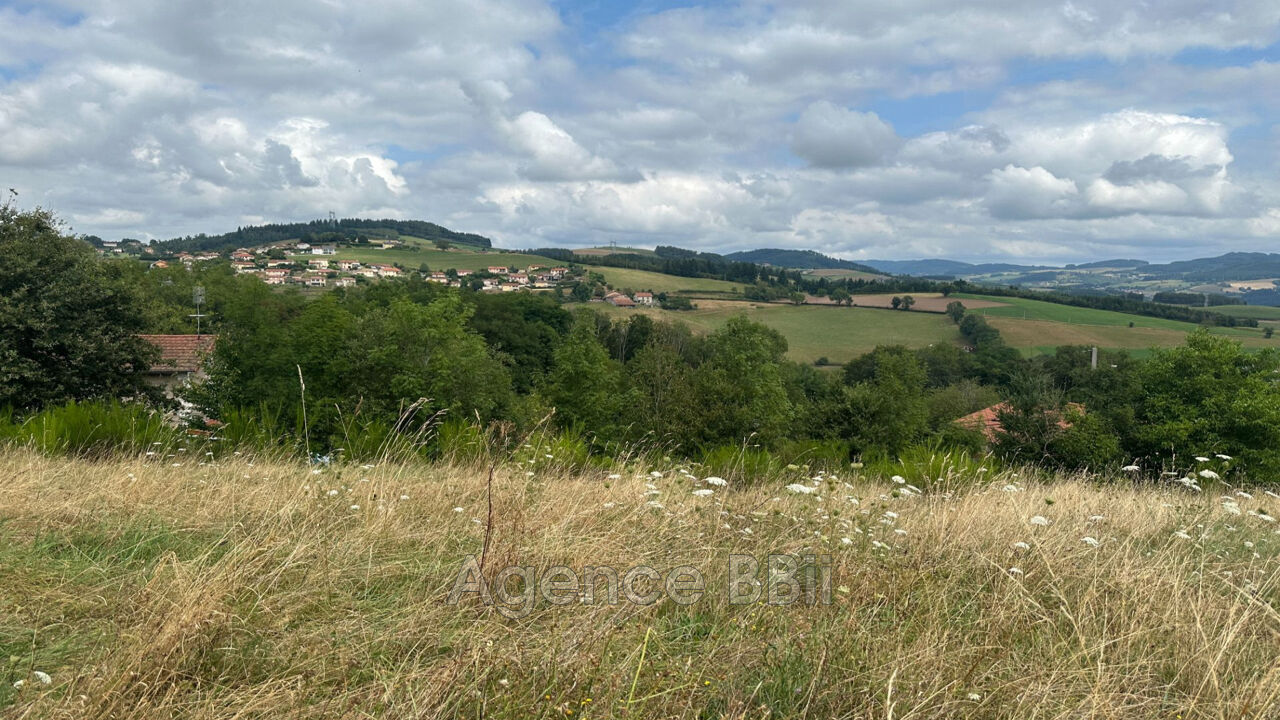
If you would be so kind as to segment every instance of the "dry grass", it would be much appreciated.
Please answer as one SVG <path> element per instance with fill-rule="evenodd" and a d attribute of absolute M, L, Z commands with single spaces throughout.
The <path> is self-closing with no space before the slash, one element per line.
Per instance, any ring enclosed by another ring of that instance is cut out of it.
<path fill-rule="evenodd" d="M 23 718 L 439 717 L 1274 718 L 1280 693 L 1275 526 L 1261 516 L 1277 499 L 1260 493 L 1224 504 L 1218 492 L 1100 488 L 1073 479 L 1043 485 L 1006 475 L 948 493 L 905 494 L 891 481 L 854 477 L 820 481 L 816 495 L 787 492 L 788 477 L 694 498 L 698 483 L 665 466 L 663 478 L 648 478 L 643 467 L 573 476 L 547 466 L 500 468 L 495 476 L 495 520 L 487 574 L 501 565 L 695 565 L 707 575 L 709 593 L 696 605 L 539 605 L 524 619 L 508 619 L 476 602 L 445 602 L 463 557 L 482 550 L 486 512 L 486 472 L 459 466 L 390 466 L 312 470 L 296 464 L 238 459 L 207 464 L 123 460 L 96 464 L 10 451 L 0 457 L 0 715 Z M 727 555 L 824 552 L 834 556 L 831 606 L 730 606 L 724 601 Z M 1037 514 L 1052 521 L 1046 528 L 1029 523 Z"/>

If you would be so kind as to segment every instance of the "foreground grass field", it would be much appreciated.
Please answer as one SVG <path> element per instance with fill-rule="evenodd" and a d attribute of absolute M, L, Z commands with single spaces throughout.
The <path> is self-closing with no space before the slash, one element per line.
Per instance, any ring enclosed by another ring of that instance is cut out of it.
<path fill-rule="evenodd" d="M 207 464 L 180 457 L 88 463 L 7 450 L 0 458 L 0 676 L 0 715 L 22 718 L 440 717 L 1267 718 L 1280 702 L 1276 497 L 1214 488 L 1198 496 L 1181 489 L 1096 487 L 1072 478 L 1041 485 L 1025 475 L 934 469 L 922 494 L 889 479 L 856 475 L 735 479 L 725 487 L 697 479 L 698 468 L 632 466 L 574 474 L 545 459 L 496 470 L 486 578 L 513 564 L 544 573 L 552 566 L 651 566 L 663 573 L 686 563 L 704 573 L 707 595 L 691 604 L 534 603 L 526 617 L 510 619 L 473 598 L 452 606 L 447 599 L 465 557 L 483 553 L 488 519 L 485 470 L 451 465 L 323 468 L 242 458 Z M 831 604 L 727 604 L 727 565 L 733 553 L 829 555 Z"/>

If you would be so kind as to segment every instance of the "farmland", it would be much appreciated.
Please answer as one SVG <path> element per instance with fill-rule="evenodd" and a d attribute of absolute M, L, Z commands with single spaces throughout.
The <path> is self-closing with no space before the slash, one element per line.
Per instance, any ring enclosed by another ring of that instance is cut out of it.
<path fill-rule="evenodd" d="M 462 248 L 441 250 L 423 242 L 406 238 L 405 246 L 390 249 L 341 247 L 333 258 L 339 260 L 354 260 L 365 263 L 399 264 L 407 268 L 416 269 L 424 263 L 433 270 L 455 269 L 477 271 L 492 265 L 516 265 L 523 269 L 530 264 L 555 265 L 560 263 L 551 259 L 534 255 L 496 251 L 482 251 Z"/>
<path fill-rule="evenodd" d="M 899 344 L 917 348 L 940 342 L 960 342 L 955 326 L 945 315 L 918 309 L 908 312 L 887 310 L 889 296 L 854 296 L 855 307 L 775 304 L 720 300 L 698 300 L 695 311 L 674 312 L 657 309 L 622 309 L 594 302 L 587 307 L 621 318 L 638 312 L 669 321 L 682 322 L 699 332 L 710 332 L 739 313 L 779 331 L 789 342 L 791 360 L 808 363 L 824 356 L 834 363 L 844 362 L 881 345 Z M 986 315 L 1010 345 L 1029 355 L 1051 353 L 1059 345 L 1095 345 L 1105 349 L 1124 349 L 1143 354 L 1152 347 L 1174 347 L 1183 344 L 1186 334 L 1198 327 L 1189 323 L 1012 298 L 969 296 L 952 296 L 971 305 L 973 313 Z M 1280 347 L 1280 341 L 1267 340 L 1258 329 L 1214 328 L 1210 331 L 1239 340 L 1249 348 Z M 928 309 L 945 298 L 920 295 Z"/>
<path fill-rule="evenodd" d="M 666 292 L 671 293 L 694 294 L 699 293 L 732 294 L 741 293 L 742 284 L 712 279 L 682 277 L 641 270 L 600 266 L 588 266 L 587 271 L 604 275 L 607 282 L 615 288 L 629 288 L 636 291 L 646 290 L 656 293 Z"/>
<path fill-rule="evenodd" d="M 832 363 L 841 363 L 872 350 L 878 345 L 899 344 L 911 347 L 922 347 L 939 342 L 956 342 L 959 337 L 953 323 L 943 315 L 928 313 L 907 313 L 865 308 L 851 308 L 752 303 L 743 301 L 698 300 L 696 310 L 679 312 L 650 309 L 623 310 L 606 304 L 590 304 L 589 307 L 617 316 L 642 313 L 669 321 L 684 322 L 698 332 L 710 332 L 735 315 L 742 314 L 780 332 L 788 341 L 790 358 L 799 362 L 811 362 L 826 356 Z"/>

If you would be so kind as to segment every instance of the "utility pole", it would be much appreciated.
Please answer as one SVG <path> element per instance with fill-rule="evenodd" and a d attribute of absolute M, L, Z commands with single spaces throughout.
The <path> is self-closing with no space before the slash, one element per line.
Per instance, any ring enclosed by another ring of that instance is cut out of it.
<path fill-rule="evenodd" d="M 1091 369 L 1096 371 L 1098 364 L 1098 349 L 1096 345 L 1091 348 Z"/>

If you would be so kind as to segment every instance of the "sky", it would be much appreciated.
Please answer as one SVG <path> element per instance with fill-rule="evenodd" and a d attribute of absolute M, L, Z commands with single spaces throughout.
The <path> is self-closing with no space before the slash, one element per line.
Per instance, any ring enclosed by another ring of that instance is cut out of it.
<path fill-rule="evenodd" d="M 671 245 L 720 252 L 763 247 L 808 248 L 851 260 L 944 257 L 968 261 L 1073 262 L 1120 257 L 1161 261 L 1280 247 L 1280 1 L 1086 0 L 683 2 L 675 0 L 365 0 L 0 2 L 0 185 L 16 189 L 19 206 L 53 209 L 76 233 L 156 239 L 327 216 L 420 219 L 491 237 L 500 248 Z"/>

